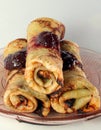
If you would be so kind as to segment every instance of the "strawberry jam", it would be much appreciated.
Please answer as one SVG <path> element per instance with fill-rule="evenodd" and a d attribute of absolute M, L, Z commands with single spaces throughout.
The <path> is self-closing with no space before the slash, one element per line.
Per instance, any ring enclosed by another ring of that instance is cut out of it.
<path fill-rule="evenodd" d="M 4 65 L 5 69 L 10 70 L 18 69 L 25 68 L 26 56 L 26 49 L 25 48 L 23 49 L 22 50 L 17 52 L 13 54 L 9 54 L 4 60 Z"/>
<path fill-rule="evenodd" d="M 34 48 L 38 47 L 42 47 L 52 49 L 56 49 L 54 50 L 60 51 L 60 45 L 57 35 L 54 34 L 54 33 L 47 31 L 43 31 L 45 32 L 41 32 L 38 36 L 32 38 L 32 39 L 29 44 L 28 49 L 28 50 L 32 50 Z"/>
<path fill-rule="evenodd" d="M 63 69 L 64 71 L 70 69 L 71 69 L 76 65 L 80 67 L 82 70 L 82 63 L 80 63 L 74 55 L 66 51 L 62 51 L 61 49 L 61 54 L 63 62 Z"/>

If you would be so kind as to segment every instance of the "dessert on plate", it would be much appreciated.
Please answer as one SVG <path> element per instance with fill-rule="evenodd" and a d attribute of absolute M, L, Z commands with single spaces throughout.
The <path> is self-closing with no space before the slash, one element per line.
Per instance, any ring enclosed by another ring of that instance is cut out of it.
<path fill-rule="evenodd" d="M 44 17 L 38 18 L 34 20 L 28 25 L 27 32 L 27 40 L 22 38 L 14 40 L 7 45 L 4 50 L 4 67 L 6 71 L 6 79 L 5 92 L 3 97 L 5 106 L 10 110 L 19 113 L 29 113 L 36 112 L 40 111 L 42 116 L 48 116 L 53 110 L 57 113 L 78 113 L 79 111 L 83 113 L 95 111 L 100 108 L 100 98 L 99 93 L 97 89 L 87 78 L 83 68 L 83 64 L 80 56 L 80 52 L 79 47 L 77 44 L 70 41 L 64 40 L 65 26 L 60 22 L 51 18 Z"/>

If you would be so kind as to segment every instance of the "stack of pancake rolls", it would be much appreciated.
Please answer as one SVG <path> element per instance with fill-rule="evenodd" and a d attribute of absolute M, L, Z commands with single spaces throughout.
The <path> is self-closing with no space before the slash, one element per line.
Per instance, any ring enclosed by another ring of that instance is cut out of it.
<path fill-rule="evenodd" d="M 96 87 L 87 79 L 83 69 L 83 66 L 79 51 L 79 47 L 77 44 L 70 41 L 64 40 L 65 29 L 64 25 L 60 22 L 51 18 L 43 17 L 42 18 L 38 18 L 34 20 L 28 25 L 27 32 L 27 39 L 23 39 L 21 38 L 14 40 L 7 45 L 4 50 L 4 67 L 6 71 L 6 76 L 7 74 L 5 89 L 4 98 L 4 103 L 6 107 L 12 111 L 20 113 L 28 113 L 35 112 L 40 110 L 42 116 L 48 116 L 52 109 L 58 113 L 71 113 L 80 111 L 85 112 L 89 112 L 97 110 L 100 108 L 100 98 L 99 93 Z"/>

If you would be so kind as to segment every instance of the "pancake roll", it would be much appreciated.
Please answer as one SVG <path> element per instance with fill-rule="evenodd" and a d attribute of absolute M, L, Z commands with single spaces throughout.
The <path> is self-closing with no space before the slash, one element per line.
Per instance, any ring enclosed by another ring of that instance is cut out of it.
<path fill-rule="evenodd" d="M 99 93 L 96 87 L 87 79 L 84 71 L 83 68 L 82 60 L 81 60 L 79 51 L 79 47 L 77 44 L 70 41 L 63 40 L 62 42 L 61 40 L 61 54 L 63 61 L 64 82 L 64 87 L 61 88 L 57 91 L 52 94 L 51 95 L 51 105 L 53 109 L 57 112 L 62 113 L 69 113 L 81 111 L 84 112 L 89 112 L 97 110 L 100 108 L 100 100 Z"/>
<path fill-rule="evenodd" d="M 6 85 L 4 96 L 4 102 L 5 106 L 11 110 L 17 112 L 32 112 L 36 110 L 38 104 L 36 99 L 31 92 L 27 89 L 28 87 L 28 86 L 25 80 L 24 75 L 25 69 L 24 71 L 25 66 L 26 50 L 27 40 L 25 39 L 17 39 L 9 43 L 6 47 L 4 51 L 4 66 L 6 70 L 7 74 Z"/>
<path fill-rule="evenodd" d="M 29 25 L 27 31 L 27 40 L 28 38 L 27 53 L 26 64 L 25 75 L 26 81 L 29 85 L 29 87 L 38 92 L 46 94 L 49 94 L 57 90 L 63 86 L 63 74 L 62 70 L 63 64 L 60 53 L 60 41 L 64 36 L 65 29 L 63 24 L 53 19 L 49 18 L 40 18 L 33 20 Z"/>

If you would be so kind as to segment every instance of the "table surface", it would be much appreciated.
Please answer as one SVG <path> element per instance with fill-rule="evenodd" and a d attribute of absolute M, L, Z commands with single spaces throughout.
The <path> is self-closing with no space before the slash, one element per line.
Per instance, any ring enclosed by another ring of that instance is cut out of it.
<path fill-rule="evenodd" d="M 58 20 L 64 23 L 64 24 L 66 28 L 65 39 L 71 40 L 77 43 L 81 47 L 87 48 L 96 51 L 96 52 L 101 53 L 101 1 L 91 0 L 27 0 L 8 0 L 10 1 L 4 0 L 0 0 L 0 48 L 2 48 L 6 46 L 9 42 L 17 38 L 26 38 L 26 33 L 28 24 L 34 19 L 38 17 L 50 17 Z M 35 129 L 39 130 L 40 129 L 49 130 L 53 129 L 54 130 L 58 129 L 59 130 L 63 128 L 65 130 L 69 129 L 74 130 L 82 129 L 83 130 L 96 130 L 94 129 L 100 130 L 101 128 L 101 117 L 92 120 L 79 122 L 65 125 L 57 126 L 50 126 L 36 125 L 24 123 L 21 123 L 15 120 L 16 119 L 11 119 L 6 117 L 0 116 L 0 129 L 9 130 L 23 130 L 21 129 L 27 130 L 31 130 Z"/>

